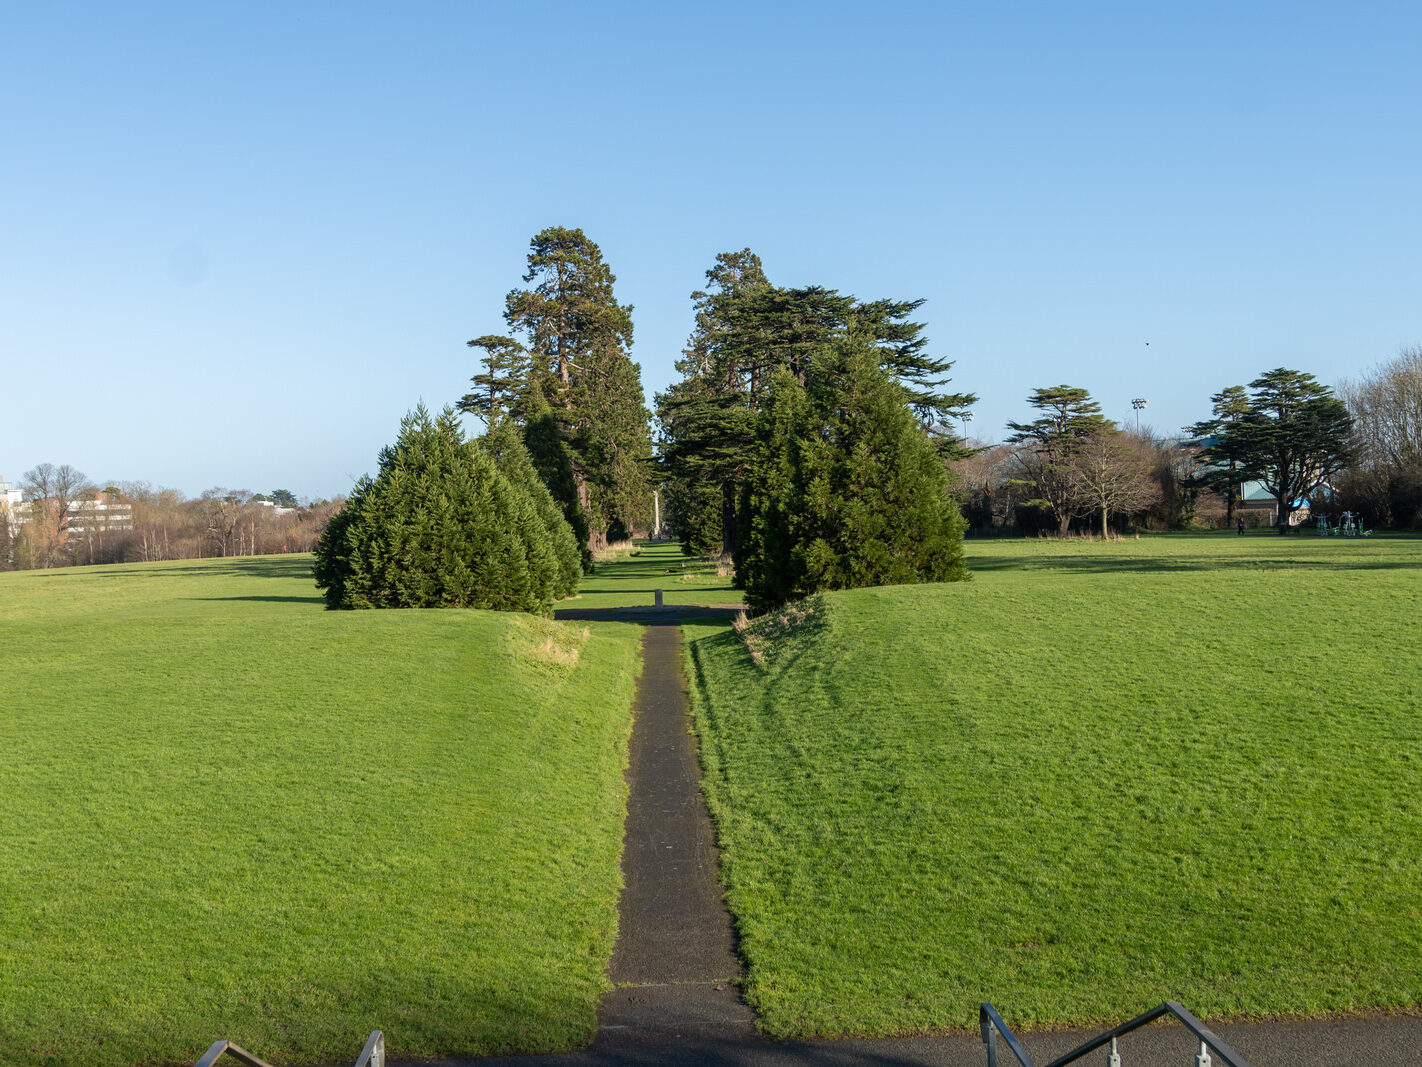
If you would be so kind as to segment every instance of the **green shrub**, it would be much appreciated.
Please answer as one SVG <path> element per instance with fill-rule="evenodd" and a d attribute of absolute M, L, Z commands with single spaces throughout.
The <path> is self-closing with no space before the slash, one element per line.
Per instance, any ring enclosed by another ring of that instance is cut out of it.
<path fill-rule="evenodd" d="M 358 482 L 344 509 L 329 525 L 316 547 L 314 574 L 330 608 L 467 607 L 548 613 L 559 582 L 559 567 L 553 541 L 529 493 L 511 483 L 498 469 L 490 453 L 466 440 L 451 408 L 434 419 L 422 405 L 403 419 L 396 443 L 381 450 L 378 476 Z"/>

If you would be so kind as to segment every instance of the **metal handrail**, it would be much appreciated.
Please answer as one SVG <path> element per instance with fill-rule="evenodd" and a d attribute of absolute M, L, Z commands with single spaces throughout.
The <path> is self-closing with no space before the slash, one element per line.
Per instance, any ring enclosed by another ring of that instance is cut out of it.
<path fill-rule="evenodd" d="M 270 1064 L 228 1040 L 219 1040 L 213 1044 L 196 1063 L 194 1067 L 211 1067 L 223 1054 L 228 1054 L 249 1067 L 271 1067 Z M 354 1067 L 385 1067 L 385 1049 L 383 1031 L 376 1030 L 371 1032 Z"/>
<path fill-rule="evenodd" d="M 1249 1067 L 1248 1063 L 1196 1017 L 1179 1003 L 1168 1001 L 1096 1037 L 1048 1063 L 1044 1067 L 1062 1067 L 1109 1043 L 1112 1047 L 1112 1064 L 1119 1064 L 1119 1057 L 1115 1055 L 1115 1042 L 1117 1038 L 1168 1014 L 1177 1017 L 1200 1041 L 1200 1051 L 1196 1057 L 1196 1067 L 1211 1067 L 1213 1062 L 1208 1051 L 1213 1050 L 1227 1067 Z M 989 1067 L 998 1067 L 996 1039 L 999 1034 L 1022 1067 L 1036 1067 L 1034 1062 L 991 1004 L 985 1002 L 980 1005 L 980 1027 L 987 1050 Z"/>
<path fill-rule="evenodd" d="M 195 1067 L 211 1067 L 224 1053 L 230 1053 L 232 1057 L 251 1067 L 271 1067 L 271 1065 L 228 1040 L 219 1040 L 213 1044 L 197 1062 Z"/>
<path fill-rule="evenodd" d="M 384 1037 L 382 1031 L 376 1030 L 371 1033 L 354 1067 L 385 1067 L 385 1052 Z"/>

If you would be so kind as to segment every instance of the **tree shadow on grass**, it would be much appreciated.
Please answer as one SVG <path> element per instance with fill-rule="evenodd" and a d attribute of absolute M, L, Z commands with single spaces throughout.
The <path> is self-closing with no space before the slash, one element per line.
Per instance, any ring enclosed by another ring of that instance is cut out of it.
<path fill-rule="evenodd" d="M 256 602 L 313 604 L 325 607 L 325 600 L 321 595 L 305 596 L 273 596 L 247 596 L 207 597 L 187 598 L 192 600 L 208 602 Z"/>
<path fill-rule="evenodd" d="M 180 566 L 159 565 L 157 569 L 130 567 L 118 567 L 93 575 L 101 579 L 132 578 L 145 579 L 204 576 L 213 577 L 242 577 L 288 579 L 312 579 L 312 559 L 308 556 L 273 556 L 229 558 L 221 561 L 210 559 L 190 562 Z"/>
<path fill-rule="evenodd" d="M 1269 557 L 1206 559 L 1183 559 L 1172 557 L 1133 557 L 1113 559 L 1099 556 L 1085 557 L 1060 556 L 1039 560 L 1025 561 L 1020 558 L 1004 559 L 974 559 L 969 564 L 971 572 L 1068 572 L 1086 574 L 1111 573 L 1162 573 L 1267 571 L 1290 570 L 1327 571 L 1422 570 L 1422 561 L 1361 559 Z"/>
<path fill-rule="evenodd" d="M 640 606 L 617 608 L 563 608 L 554 610 L 554 618 L 558 621 L 574 622 L 581 621 L 604 622 L 617 622 L 643 626 L 678 626 L 685 622 L 711 620 L 730 622 L 743 608 L 732 606 L 665 605 L 661 607 Z"/>

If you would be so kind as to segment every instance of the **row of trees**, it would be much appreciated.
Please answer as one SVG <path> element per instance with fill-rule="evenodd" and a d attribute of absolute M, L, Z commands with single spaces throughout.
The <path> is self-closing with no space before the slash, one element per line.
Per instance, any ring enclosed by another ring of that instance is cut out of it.
<path fill-rule="evenodd" d="M 1269 370 L 1246 385 L 1230 386 L 1211 397 L 1212 416 L 1187 428 L 1185 437 L 1167 441 L 1123 431 L 1104 417 L 1086 389 L 1064 385 L 1035 390 L 1028 402 L 1040 414 L 1031 422 L 1009 424 L 1009 443 L 983 450 L 954 464 L 960 494 L 973 525 L 1015 525 L 1029 532 L 1049 528 L 1064 535 L 1074 521 L 1091 522 L 1104 534 L 1126 519 L 1154 527 L 1181 528 L 1211 517 L 1233 524 L 1246 484 L 1260 484 L 1272 498 L 1279 530 L 1287 529 L 1292 513 L 1306 503 L 1315 514 L 1351 510 L 1366 515 L 1372 524 L 1416 526 L 1422 521 L 1422 350 L 1411 350 L 1357 383 L 1345 383 L 1340 398 L 1309 374 L 1287 368 Z"/>
<path fill-rule="evenodd" d="M 24 569 L 76 565 L 155 561 L 222 556 L 309 552 L 341 501 L 319 500 L 302 505 L 288 490 L 278 489 L 267 494 L 213 487 L 193 499 L 172 488 L 156 488 L 144 482 L 130 480 L 97 485 L 73 466 L 43 463 L 26 472 L 18 487 L 23 501 L 11 511 L 0 504 L 0 569 Z"/>
<path fill-rule="evenodd" d="M 1108 517 L 1107 531 L 1120 529 L 1126 522 L 1154 530 L 1183 529 L 1223 517 L 1223 506 L 1194 480 L 1201 467 L 1196 449 L 1180 439 L 1160 439 L 1151 433 L 1110 426 L 1082 441 L 1079 450 L 1059 449 L 1057 460 L 1067 468 L 1060 472 L 1059 504 L 1068 514 L 1066 528 L 1076 524 L 1100 532 L 1103 506 Z M 1030 440 L 985 447 L 950 465 L 954 488 L 970 527 L 978 531 L 1009 528 L 1028 534 L 1062 533 L 1062 514 L 1053 510 L 1039 490 L 1037 476 L 1045 463 Z"/>
<path fill-rule="evenodd" d="M 1370 524 L 1422 530 L 1422 347 L 1412 347 L 1357 380 L 1342 383 L 1339 394 L 1353 417 L 1352 453 L 1350 463 L 1335 482 L 1336 505 L 1364 515 Z"/>

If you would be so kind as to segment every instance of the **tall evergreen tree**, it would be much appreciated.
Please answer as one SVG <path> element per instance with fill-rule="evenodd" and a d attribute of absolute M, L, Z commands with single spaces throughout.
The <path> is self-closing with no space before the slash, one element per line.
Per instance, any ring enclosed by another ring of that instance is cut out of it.
<path fill-rule="evenodd" d="M 571 454 L 558 423 L 537 382 L 533 382 L 530 387 L 527 420 L 522 428 L 523 439 L 534 467 L 571 529 L 578 545 L 582 572 L 589 575 L 593 569 L 589 521 L 581 502 Z"/>
<path fill-rule="evenodd" d="M 788 367 L 778 370 L 758 421 L 754 468 L 745 488 L 744 535 L 737 551 L 737 578 L 757 612 L 816 591 L 878 585 L 961 580 L 968 577 L 962 550 L 963 519 L 952 497 L 942 458 L 914 414 L 914 396 L 887 373 L 871 334 L 838 338 L 811 358 L 801 377 Z"/>
<path fill-rule="evenodd" d="M 525 415 L 531 363 L 527 350 L 515 339 L 500 335 L 485 335 L 467 342 L 468 346 L 484 350 L 485 372 L 473 376 L 470 383 L 475 387 L 458 402 L 458 409 L 478 416 L 490 427 L 506 414 L 522 419 Z"/>
<path fill-rule="evenodd" d="M 556 564 L 556 575 L 553 581 L 554 598 L 565 598 L 575 592 L 583 572 L 583 561 L 578 541 L 561 508 L 540 476 L 522 439 L 511 419 L 504 418 L 496 421 L 480 442 L 494 461 L 497 468 L 512 485 L 527 495 L 542 526 Z"/>
<path fill-rule="evenodd" d="M 1218 465 L 1233 457 L 1238 462 L 1237 473 L 1241 481 L 1261 481 L 1276 501 L 1279 533 L 1286 532 L 1290 515 L 1298 502 L 1326 483 L 1348 460 L 1352 419 L 1345 405 L 1310 374 L 1279 367 L 1249 382 L 1248 410 L 1224 426 L 1201 451 L 1201 458 Z"/>
<path fill-rule="evenodd" d="M 575 228 L 551 227 L 532 238 L 524 281 L 533 285 L 507 294 L 505 318 L 510 328 L 525 335 L 530 361 L 527 377 L 542 390 L 568 449 L 580 505 L 589 522 L 591 542 L 602 542 L 613 526 L 629 530 L 647 525 L 650 511 L 650 416 L 643 404 L 639 368 L 628 353 L 632 340 L 632 306 L 618 304 L 613 291 L 615 279 L 596 244 Z"/>
<path fill-rule="evenodd" d="M 1212 418 L 1195 423 L 1185 431 L 1193 437 L 1192 446 L 1202 449 L 1210 449 L 1209 461 L 1200 468 L 1193 480 L 1196 485 L 1212 489 L 1224 496 L 1226 501 L 1226 525 L 1232 525 L 1234 511 L 1240 497 L 1241 481 L 1239 469 L 1243 456 L 1239 449 L 1241 443 L 1238 437 L 1230 433 L 1233 424 L 1248 414 L 1250 406 L 1246 390 L 1241 386 L 1231 386 L 1212 396 Z"/>
<path fill-rule="evenodd" d="M 693 554 L 718 548 L 733 550 L 738 490 L 749 469 L 749 442 L 754 439 L 760 381 L 755 370 L 747 368 L 731 351 L 734 345 L 732 318 L 736 303 L 769 286 L 759 257 L 748 249 L 716 255 L 716 264 L 706 272 L 707 288 L 692 293 L 696 327 L 676 367 L 683 377 L 656 398 L 661 438 L 660 460 L 666 479 L 672 485 L 673 517 L 685 551 Z"/>
<path fill-rule="evenodd" d="M 923 302 L 882 300 L 865 303 L 821 286 L 787 289 L 771 286 L 757 257 L 748 250 L 721 254 L 707 274 L 707 289 L 693 294 L 697 325 L 678 366 L 684 378 L 657 398 L 662 437 L 661 459 L 666 476 L 687 483 L 712 483 L 721 487 L 724 549 L 735 549 L 737 503 L 755 436 L 756 418 L 778 369 L 786 369 L 803 385 L 811 359 L 828 344 L 854 334 L 873 351 L 878 364 L 906 389 L 910 405 L 947 455 L 955 452 L 959 441 L 943 428 L 976 398 L 942 391 L 949 362 L 928 356 L 922 324 L 911 319 Z"/>
<path fill-rule="evenodd" d="M 1072 459 L 1083 441 L 1093 435 L 1116 430 L 1114 424 L 1100 416 L 1100 405 L 1092 400 L 1086 389 L 1064 385 L 1035 389 L 1028 403 L 1042 414 L 1030 423 L 1008 422 L 1008 428 L 1015 431 L 1008 441 L 1030 446 L 1019 457 L 1024 476 L 1022 481 L 1034 487 L 1039 496 L 1039 502 L 1050 508 L 1058 523 L 1059 534 L 1065 536 L 1075 509 L 1076 490 Z"/>

